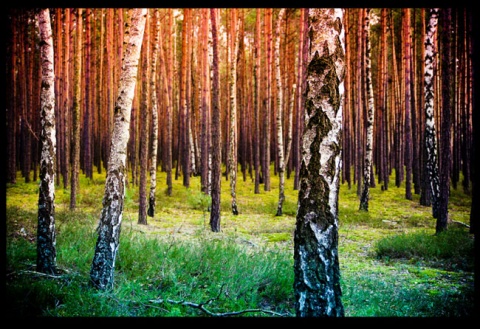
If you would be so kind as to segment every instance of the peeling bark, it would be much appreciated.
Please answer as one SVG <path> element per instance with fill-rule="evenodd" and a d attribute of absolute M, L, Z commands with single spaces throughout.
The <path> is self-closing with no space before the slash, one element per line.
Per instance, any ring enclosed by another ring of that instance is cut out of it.
<path fill-rule="evenodd" d="M 54 83 L 55 79 L 54 66 L 54 53 L 52 32 L 49 9 L 41 9 L 38 14 L 38 18 L 40 34 L 40 50 L 42 75 L 41 90 L 41 126 L 42 128 L 40 138 L 41 143 L 40 176 L 40 182 L 38 206 L 37 249 L 37 271 L 48 274 L 55 274 L 56 270 L 56 243 L 55 220 L 55 169 L 56 147 L 55 104 L 55 100 Z"/>
<path fill-rule="evenodd" d="M 425 129 L 426 169 L 431 191 L 432 207 L 432 214 L 434 218 L 437 218 L 439 210 L 439 201 L 440 193 L 438 168 L 437 147 L 434 113 L 434 102 L 435 96 L 434 92 L 435 74 L 435 37 L 438 18 L 438 8 L 430 9 L 430 15 L 425 42 L 425 60 L 424 77 L 425 81 L 424 86 L 425 96 L 424 98 L 425 102 L 424 106 L 425 112 Z"/>
<path fill-rule="evenodd" d="M 323 316 L 336 317 L 345 316 L 341 298 L 340 273 L 338 255 L 338 198 L 341 157 L 342 105 L 344 69 L 344 55 L 343 9 L 309 9 L 309 23 L 310 49 L 308 57 L 305 115 L 300 176 L 300 186 L 296 224 L 294 236 L 294 288 L 296 316 L 301 317 Z"/>
<path fill-rule="evenodd" d="M 237 166 L 237 129 L 236 125 L 237 117 L 237 59 L 238 47 L 239 25 L 239 21 L 237 18 L 236 9 L 232 9 L 231 26 L 233 32 L 231 48 L 231 63 L 229 76 L 230 98 L 230 111 L 229 142 L 228 167 L 230 178 L 230 183 L 231 205 L 233 215 L 238 215 L 238 209 L 236 197 Z"/>
<path fill-rule="evenodd" d="M 101 215 L 98 228 L 98 237 L 90 273 L 91 282 L 97 289 L 104 290 L 113 288 L 115 260 L 118 251 L 124 201 L 125 187 L 127 144 L 130 134 L 129 130 L 132 104 L 137 76 L 138 66 L 147 13 L 147 9 L 133 9 L 131 24 L 126 33 L 129 37 L 125 49 L 122 65 L 117 99 L 114 111 L 114 128 L 111 141 L 109 162 Z"/>
<path fill-rule="evenodd" d="M 151 90 L 152 132 L 152 147 L 150 153 L 150 186 L 148 206 L 147 215 L 154 218 L 156 202 L 155 198 L 156 188 L 157 155 L 158 141 L 158 111 L 157 102 L 156 79 L 157 71 L 156 71 L 159 46 L 160 26 L 159 14 L 158 9 L 154 9 L 154 25 L 155 27 L 154 32 L 153 49 L 151 67 L 151 73 L 150 86 Z"/>
<path fill-rule="evenodd" d="M 279 185 L 279 198 L 277 208 L 276 216 L 281 216 L 283 212 L 283 203 L 285 199 L 284 189 L 285 191 L 285 165 L 284 152 L 283 129 L 283 90 L 280 67 L 280 36 L 281 24 L 285 10 L 283 7 L 279 13 L 275 35 L 275 67 L 276 71 L 277 99 L 276 126 L 277 124 L 277 141 L 278 163 Z"/>

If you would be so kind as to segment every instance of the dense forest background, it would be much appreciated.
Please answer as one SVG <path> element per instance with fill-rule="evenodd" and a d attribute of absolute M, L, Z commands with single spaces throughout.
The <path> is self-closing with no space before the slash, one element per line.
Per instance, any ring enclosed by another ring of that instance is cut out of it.
<path fill-rule="evenodd" d="M 281 12 L 280 8 L 219 8 L 219 73 L 220 131 L 222 162 L 225 166 L 224 179 L 230 181 L 234 200 L 237 165 L 240 179 L 255 179 L 255 192 L 270 189 L 270 174 L 277 175 L 283 160 L 287 177 L 294 176 L 294 188 L 298 189 L 306 65 L 306 39 L 308 35 L 305 10 L 290 7 Z M 399 186 L 405 181 L 405 198 L 412 199 L 412 193 L 421 195 L 420 201 L 424 206 L 432 203 L 426 170 L 424 89 L 425 35 L 430 14 L 427 8 L 378 8 L 370 10 L 370 55 L 367 59 L 364 23 L 366 12 L 365 8 L 346 8 L 345 15 L 346 76 L 344 80 L 342 160 L 342 184 L 356 188 L 360 197 L 363 184 L 368 120 L 367 63 L 370 59 L 374 109 L 372 157 L 370 187 L 379 184 L 384 191 L 392 184 Z M 173 180 L 182 177 L 184 186 L 188 187 L 191 175 L 202 176 L 202 192 L 209 193 L 212 135 L 212 51 L 207 9 L 150 8 L 142 46 L 137 85 L 133 104 L 127 155 L 128 183 L 146 192 L 148 171 L 151 164 L 167 173 L 166 185 L 170 194 Z M 55 56 L 56 184 L 72 188 L 70 208 L 74 208 L 80 174 L 91 178 L 94 170 L 102 174 L 108 162 L 116 94 L 126 37 L 124 30 L 132 12 L 127 8 L 51 8 L 51 13 Z M 434 110 L 440 177 L 454 188 L 461 188 L 469 195 L 472 189 L 473 103 L 473 16 L 470 8 L 447 8 L 439 17 L 435 43 Z M 9 7 L 6 36 L 6 89 L 7 183 L 15 183 L 18 170 L 26 182 L 39 179 L 40 90 L 39 35 L 34 10 Z"/>

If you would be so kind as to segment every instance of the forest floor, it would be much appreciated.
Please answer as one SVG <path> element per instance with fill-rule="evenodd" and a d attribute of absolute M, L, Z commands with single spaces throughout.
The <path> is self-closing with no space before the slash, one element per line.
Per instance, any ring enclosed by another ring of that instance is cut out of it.
<path fill-rule="evenodd" d="M 473 263 L 461 264 L 436 258 L 402 257 L 377 257 L 377 243 L 383 239 L 425 232 L 434 236 L 435 222 L 431 215 L 431 208 L 419 205 L 419 196 L 415 194 L 413 200 L 406 200 L 404 186 L 398 187 L 393 186 L 384 192 L 378 187 L 372 188 L 369 212 L 358 211 L 359 203 L 355 184 L 350 190 L 345 183 L 340 186 L 339 207 L 339 261 L 344 282 L 342 287 L 344 298 L 346 316 L 360 317 L 380 314 L 406 314 L 409 310 L 395 308 L 405 308 L 405 299 L 423 296 L 440 299 L 458 293 L 455 298 L 465 298 L 461 303 L 473 303 L 474 277 Z M 126 191 L 122 228 L 122 232 L 127 230 L 164 241 L 189 241 L 206 237 L 210 239 L 233 238 L 237 243 L 256 250 L 264 248 L 285 250 L 293 255 L 293 235 L 295 228 L 298 191 L 293 190 L 293 177 L 286 180 L 286 197 L 283 216 L 276 216 L 278 193 L 277 179 L 273 178 L 270 192 L 264 190 L 262 185 L 260 194 L 254 194 L 254 181 L 249 177 L 237 182 L 237 200 L 239 215 L 232 215 L 230 208 L 230 182 L 222 178 L 221 213 L 221 233 L 212 233 L 209 224 L 208 198 L 200 192 L 199 177 L 192 177 L 189 189 L 182 186 L 181 179 L 174 181 L 173 195 L 166 196 L 165 173 L 159 172 L 155 217 L 147 217 L 148 225 L 138 224 L 138 186 L 129 186 Z M 97 223 L 102 207 L 101 201 L 105 182 L 105 174 L 95 174 L 93 180 L 82 178 L 76 218 L 88 217 Z M 20 176 L 17 184 L 7 186 L 7 208 L 25 208 L 26 204 L 33 212 L 38 198 L 38 182 L 24 183 Z M 471 198 L 459 191 L 453 191 L 450 204 L 450 226 L 468 230 Z M 60 222 L 69 216 L 69 189 L 56 188 L 56 210 L 59 231 L 63 230 Z M 9 218 L 7 222 L 9 236 L 23 234 L 35 239 L 35 218 L 29 222 Z M 471 315 L 472 309 L 450 311 L 457 315 Z M 391 301 L 395 298 L 403 301 L 403 305 Z M 442 289 L 448 290 L 451 295 L 443 295 Z M 398 285 L 398 289 L 392 288 L 392 284 Z"/>

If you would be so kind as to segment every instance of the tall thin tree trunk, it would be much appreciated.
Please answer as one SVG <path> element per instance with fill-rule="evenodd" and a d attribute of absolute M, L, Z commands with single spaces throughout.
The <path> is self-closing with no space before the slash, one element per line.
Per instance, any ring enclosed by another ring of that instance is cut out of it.
<path fill-rule="evenodd" d="M 228 167 L 230 178 L 230 183 L 231 205 L 233 215 L 238 215 L 238 207 L 236 199 L 237 164 L 237 88 L 237 64 L 238 42 L 238 22 L 236 9 L 231 9 L 231 50 L 230 54 L 231 54 L 229 78 L 230 96 L 230 107 L 229 144 Z"/>
<path fill-rule="evenodd" d="M 410 21 L 411 17 L 409 8 L 402 8 L 403 15 L 402 24 L 403 28 L 402 28 L 404 43 L 404 68 L 405 80 L 404 84 L 405 98 L 405 144 L 404 153 L 406 172 L 405 180 L 406 180 L 406 200 L 412 200 L 412 168 L 413 164 L 412 133 L 411 114 L 412 110 L 411 77 L 411 44 Z"/>
<path fill-rule="evenodd" d="M 442 120 L 441 126 L 442 130 L 441 141 L 441 150 L 439 168 L 439 181 L 440 185 L 439 204 L 439 211 L 436 224 L 436 232 L 437 234 L 448 229 L 448 206 L 450 190 L 450 176 L 451 154 L 451 119 L 454 108 L 454 101 L 452 84 L 454 84 L 454 67 L 452 51 L 452 44 L 451 40 L 453 36 L 452 12 L 452 8 L 442 8 L 442 50 L 441 54 L 442 64 Z"/>
<path fill-rule="evenodd" d="M 256 16 L 254 54 L 255 58 L 254 77 L 254 83 L 255 87 L 254 94 L 254 120 L 255 130 L 254 136 L 256 136 L 254 142 L 255 154 L 254 159 L 255 181 L 254 193 L 259 195 L 260 191 L 259 187 L 260 183 L 260 137 L 261 133 L 260 129 L 261 87 L 261 76 L 260 78 L 261 70 L 261 21 L 260 17 L 261 13 L 261 9 L 257 8 L 256 11 Z"/>
<path fill-rule="evenodd" d="M 210 8 L 210 14 L 212 37 L 213 58 L 212 97 L 212 120 L 211 124 L 212 136 L 212 174 L 211 178 L 212 182 L 211 190 L 212 202 L 210 216 L 210 225 L 213 232 L 220 232 L 220 222 L 221 218 L 220 213 L 221 176 L 221 127 L 219 101 L 219 74 L 218 51 L 217 44 L 218 40 L 217 33 L 217 8 Z"/>
<path fill-rule="evenodd" d="M 42 129 L 40 138 L 42 146 L 40 165 L 40 182 L 38 206 L 37 249 L 37 258 L 36 271 L 49 274 L 55 274 L 56 270 L 56 243 L 55 220 L 55 176 L 56 140 L 55 111 L 55 91 L 54 51 L 49 8 L 39 10 L 38 17 L 40 36 L 40 45 L 42 76 L 41 99 L 41 111 Z"/>
<path fill-rule="evenodd" d="M 359 12 L 357 34 L 357 59 L 355 71 L 357 73 L 356 80 L 356 93 L 355 101 L 356 99 L 355 116 L 355 144 L 356 155 L 355 176 L 357 184 L 357 194 L 360 198 L 362 189 L 362 171 L 365 170 L 361 160 L 364 159 L 363 136 L 362 130 L 364 118 L 363 114 L 364 112 L 364 104 L 365 100 L 364 95 L 365 86 L 362 82 L 364 75 L 362 67 L 364 61 L 363 50 L 364 39 L 363 36 L 364 17 L 365 13 L 363 8 L 358 8 Z"/>
<path fill-rule="evenodd" d="M 151 103 L 149 102 L 150 94 L 149 88 L 150 84 L 149 80 L 153 78 L 148 75 L 150 66 L 149 61 L 150 54 L 149 39 L 149 25 L 150 20 L 147 14 L 142 48 L 143 48 L 141 65 L 142 75 L 142 79 L 140 109 L 140 114 L 139 116 L 141 119 L 139 123 L 140 134 L 140 138 L 139 142 L 140 146 L 140 155 L 139 159 L 140 163 L 139 201 L 138 224 L 147 225 L 147 209 L 148 205 L 147 198 L 147 180 L 148 160 L 150 117 L 150 109 Z"/>
<path fill-rule="evenodd" d="M 163 53 L 163 66 L 161 62 L 163 80 L 164 92 L 166 99 L 166 153 L 166 161 L 165 165 L 167 190 L 167 195 L 171 197 L 173 188 L 172 181 L 172 173 L 173 151 L 173 106 L 174 100 L 172 96 L 172 89 L 171 85 L 173 85 L 167 81 L 173 81 L 172 76 L 173 69 L 171 64 L 171 56 L 167 56 L 171 53 L 171 49 L 167 54 L 163 49 L 163 43 L 160 39 L 161 50 L 160 48 L 160 61 Z M 167 9 L 168 15 L 168 20 L 166 25 L 167 35 L 166 44 L 171 45 L 171 38 L 173 22 L 173 17 L 172 8 Z"/>
<path fill-rule="evenodd" d="M 429 21 L 427 25 L 427 32 L 425 38 L 425 70 L 424 68 L 425 90 L 424 107 L 426 116 L 425 121 L 425 133 L 426 165 L 426 169 L 431 190 L 432 204 L 432 216 L 437 219 L 439 212 L 439 200 L 440 194 L 437 151 L 437 145 L 435 127 L 434 107 L 435 93 L 435 68 L 436 64 L 435 59 L 436 53 L 435 36 L 437 27 L 439 8 L 434 8 L 430 10 Z"/>
<path fill-rule="evenodd" d="M 364 17 L 364 30 L 366 53 L 365 55 L 366 59 L 366 83 L 368 107 L 366 125 L 366 142 L 364 160 L 363 187 L 360 202 L 360 210 L 368 211 L 369 199 L 370 175 L 372 166 L 373 150 L 373 131 L 375 111 L 373 89 L 372 83 L 371 62 L 370 32 L 370 8 L 367 8 Z"/>
<path fill-rule="evenodd" d="M 209 176 L 210 150 L 210 121 L 209 92 L 209 80 L 208 49 L 208 30 L 209 10 L 206 8 L 201 10 L 201 45 L 198 46 L 201 47 L 201 89 L 202 87 L 201 104 L 202 126 L 201 135 L 201 189 L 204 194 L 209 194 L 210 188 Z"/>
<path fill-rule="evenodd" d="M 303 133 L 304 111 L 305 98 L 304 95 L 306 76 L 306 58 L 308 50 L 308 42 L 306 42 L 308 23 L 308 10 L 303 7 L 300 11 L 299 34 L 299 49 L 297 75 L 297 94 L 296 130 L 295 139 L 294 143 L 295 155 L 294 159 L 295 166 L 294 189 L 299 190 L 299 178 L 301 163 L 301 137 Z"/>
<path fill-rule="evenodd" d="M 80 112 L 81 106 L 80 102 L 81 98 L 81 84 L 82 60 L 81 62 L 82 50 L 82 8 L 77 8 L 76 23 L 76 42 L 74 64 L 74 93 L 73 97 L 72 120 L 72 158 L 71 181 L 70 204 L 70 209 L 72 210 L 76 209 L 77 194 L 79 190 L 80 151 Z"/>
<path fill-rule="evenodd" d="M 117 99 L 114 112 L 115 117 L 114 130 L 112 135 L 111 148 L 103 201 L 103 207 L 97 231 L 98 237 L 90 273 L 91 282 L 97 289 L 104 290 L 113 288 L 114 278 L 115 259 L 118 252 L 125 192 L 126 157 L 127 143 L 130 135 L 129 130 L 132 104 L 137 77 L 138 66 L 147 13 L 147 9 L 133 9 L 130 26 L 127 26 L 126 34 L 129 34 L 128 42 L 125 47 Z"/>
<path fill-rule="evenodd" d="M 271 72 L 272 62 L 272 8 L 265 8 L 265 13 L 264 17 L 265 23 L 266 63 L 266 73 L 265 77 L 266 89 L 266 98 L 264 128 L 265 139 L 264 140 L 264 159 L 263 163 L 264 191 L 270 191 L 270 182 L 271 146 L 271 103 L 272 92 L 271 88 L 272 74 Z"/>
<path fill-rule="evenodd" d="M 148 205 L 147 215 L 154 218 L 156 204 L 156 200 L 155 196 L 156 192 L 156 184 L 157 180 L 156 176 L 157 168 L 158 132 L 158 106 L 156 82 L 157 80 L 157 60 L 160 44 L 159 42 L 160 38 L 160 27 L 159 12 L 156 7 L 153 11 L 153 25 L 154 23 L 153 40 L 152 44 L 153 46 L 152 59 L 150 67 L 151 71 L 150 80 L 150 96 L 152 127 L 152 140 L 150 154 L 150 187 Z"/>
<path fill-rule="evenodd" d="M 279 181 L 279 198 L 277 207 L 276 216 L 281 216 L 283 212 L 283 203 L 285 199 L 285 164 L 284 153 L 283 130 L 283 90 L 280 66 L 280 38 L 281 26 L 285 9 L 281 8 L 279 13 L 275 35 L 275 68 L 277 92 L 277 110 L 276 114 L 277 136 L 278 167 Z"/>

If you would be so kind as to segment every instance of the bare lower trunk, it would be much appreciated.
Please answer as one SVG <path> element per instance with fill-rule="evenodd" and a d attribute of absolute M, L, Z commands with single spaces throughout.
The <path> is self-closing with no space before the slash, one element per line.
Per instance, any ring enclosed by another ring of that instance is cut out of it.
<path fill-rule="evenodd" d="M 55 79 L 54 68 L 54 53 L 50 17 L 50 13 L 48 9 L 41 9 L 38 16 L 40 35 L 42 77 L 41 92 L 41 116 L 42 128 L 40 138 L 42 147 L 41 151 L 40 168 L 40 182 L 38 206 L 37 249 L 37 271 L 49 274 L 55 274 L 56 270 L 56 243 L 55 220 L 55 168 L 56 146 L 55 115 L 55 102 L 54 83 Z"/>
<path fill-rule="evenodd" d="M 119 245 L 125 190 L 127 144 L 130 136 L 129 130 L 132 104 L 137 76 L 138 64 L 146 20 L 147 9 L 133 9 L 133 13 L 129 33 L 130 37 L 126 46 L 123 60 L 118 92 L 118 97 L 115 105 L 114 114 L 115 118 L 110 151 L 110 155 L 101 216 L 97 230 L 98 234 L 95 251 L 90 273 L 91 283 L 97 288 L 103 290 L 113 288 L 115 261 Z"/>
<path fill-rule="evenodd" d="M 213 62 L 212 95 L 212 120 L 211 124 L 212 136 L 212 163 L 211 192 L 212 202 L 210 214 L 210 225 L 213 232 L 220 232 L 220 205 L 221 183 L 221 127 L 219 101 L 219 74 L 218 61 L 217 38 L 217 8 L 210 8 L 210 15 L 212 34 Z"/>
<path fill-rule="evenodd" d="M 341 298 L 340 273 L 338 255 L 338 198 L 341 161 L 342 101 L 343 96 L 344 56 L 343 9 L 309 9 L 310 51 L 308 60 L 305 117 L 300 175 L 300 186 L 296 224 L 294 236 L 294 287 L 296 317 L 318 317 L 325 316 L 336 317 L 345 316 Z"/>
<path fill-rule="evenodd" d="M 151 75 L 150 84 L 151 90 L 152 132 L 152 142 L 150 156 L 150 188 L 147 215 L 154 218 L 156 202 L 155 196 L 156 190 L 157 153 L 158 143 L 158 112 L 157 103 L 156 80 L 156 69 L 159 45 L 160 25 L 158 9 L 155 9 L 153 18 L 155 24 L 153 50 L 151 68 Z"/>
<path fill-rule="evenodd" d="M 285 168 L 284 153 L 283 130 L 283 90 L 280 67 L 280 35 L 281 23 L 285 10 L 283 7 L 279 13 L 276 30 L 275 53 L 275 60 L 277 95 L 277 110 L 276 114 L 277 136 L 278 167 L 279 181 L 279 198 L 277 208 L 276 216 L 281 216 L 283 212 L 283 203 L 285 199 L 284 189 L 285 191 Z"/>
<path fill-rule="evenodd" d="M 372 166 L 373 150 L 373 136 L 374 114 L 375 110 L 374 103 L 371 68 L 371 56 L 369 34 L 369 17 L 370 9 L 367 7 L 365 15 L 365 22 L 364 27 L 365 31 L 366 61 L 366 84 L 368 101 L 367 123 L 366 142 L 364 163 L 363 184 L 363 188 L 360 200 L 360 210 L 368 211 L 370 181 L 370 175 Z"/>
<path fill-rule="evenodd" d="M 434 94 L 435 52 L 436 52 L 434 43 L 437 23 L 438 21 L 438 8 L 430 9 L 430 18 L 427 27 L 427 31 L 425 43 L 425 67 L 424 71 L 425 87 L 425 129 L 426 167 L 427 174 L 431 191 L 432 209 L 432 214 L 435 219 L 438 215 L 440 189 L 439 184 L 437 149 L 434 114 Z"/>

